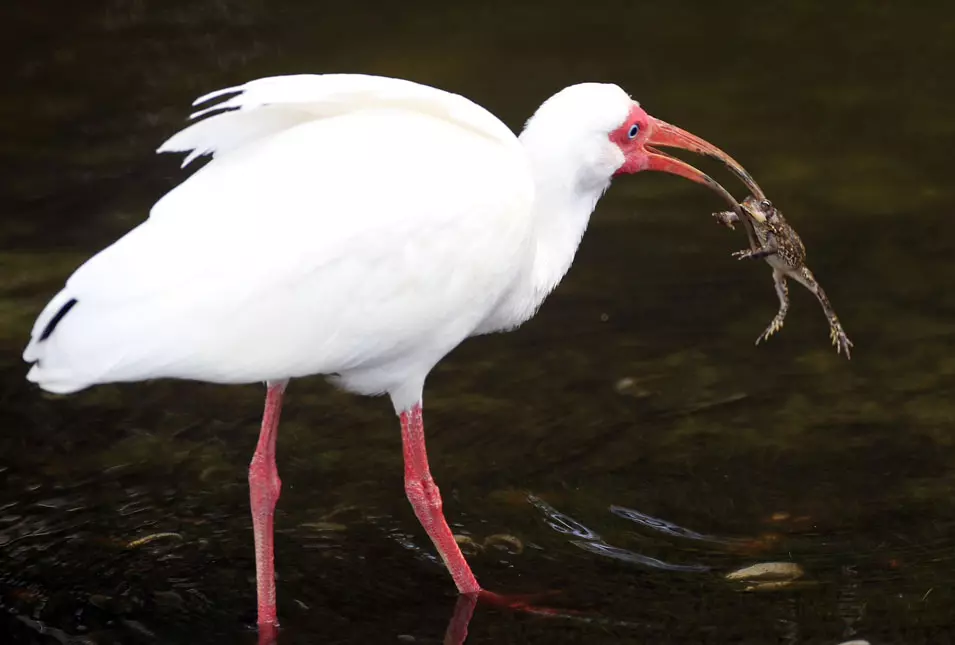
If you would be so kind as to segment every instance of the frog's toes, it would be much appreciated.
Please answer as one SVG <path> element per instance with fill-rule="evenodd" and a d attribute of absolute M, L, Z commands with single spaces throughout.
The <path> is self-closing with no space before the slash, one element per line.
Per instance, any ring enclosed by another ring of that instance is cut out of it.
<path fill-rule="evenodd" d="M 840 325 L 837 324 L 832 326 L 830 333 L 832 344 L 836 347 L 838 355 L 844 352 L 847 358 L 851 358 L 850 353 L 850 349 L 853 345 Z"/>
<path fill-rule="evenodd" d="M 735 230 L 735 226 L 734 221 L 736 217 L 735 213 L 731 211 L 722 211 L 711 214 L 716 219 L 718 223 L 732 230 Z"/>
<path fill-rule="evenodd" d="M 757 339 L 755 343 L 757 346 L 762 342 L 766 341 L 783 327 L 784 323 L 784 319 L 777 316 Z"/>

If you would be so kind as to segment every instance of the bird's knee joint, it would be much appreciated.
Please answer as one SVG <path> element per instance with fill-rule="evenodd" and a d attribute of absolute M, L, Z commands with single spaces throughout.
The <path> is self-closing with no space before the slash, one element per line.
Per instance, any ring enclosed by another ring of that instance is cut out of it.
<path fill-rule="evenodd" d="M 422 506 L 434 511 L 440 512 L 443 506 L 439 489 L 433 480 L 429 478 L 427 479 L 407 479 L 405 483 L 405 488 L 407 496 L 414 507 Z"/>
<path fill-rule="evenodd" d="M 277 500 L 280 494 L 282 485 L 281 479 L 274 468 L 270 469 L 265 467 L 263 463 L 253 459 L 249 466 L 248 479 L 251 491 L 255 491 L 264 488 L 268 493 L 272 500 Z"/>

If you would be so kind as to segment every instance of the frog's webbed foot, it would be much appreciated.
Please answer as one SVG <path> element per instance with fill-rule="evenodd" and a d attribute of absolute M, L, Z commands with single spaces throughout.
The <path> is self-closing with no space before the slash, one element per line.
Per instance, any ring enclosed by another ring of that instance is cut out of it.
<path fill-rule="evenodd" d="M 735 224 L 739 221 L 739 217 L 734 211 L 722 211 L 711 214 L 716 219 L 718 223 L 732 230 L 735 230 Z"/>
<path fill-rule="evenodd" d="M 756 340 L 755 343 L 757 345 L 768 340 L 772 335 L 781 330 L 784 324 L 785 314 L 777 314 L 768 326 Z"/>
<path fill-rule="evenodd" d="M 854 345 L 848 338 L 825 292 L 815 279 L 808 267 L 804 266 L 792 276 L 814 293 L 823 309 L 829 324 L 831 341 L 840 355 L 844 351 L 847 359 L 851 358 L 849 349 Z"/>
<path fill-rule="evenodd" d="M 850 353 L 850 349 L 854 344 L 849 340 L 838 319 L 833 318 L 830 322 L 830 338 L 838 353 L 842 353 L 844 351 L 847 359 L 851 358 Z"/>
<path fill-rule="evenodd" d="M 755 250 L 751 249 L 746 249 L 732 253 L 732 256 L 739 260 L 750 259 L 762 259 L 767 257 L 776 253 L 777 249 L 773 248 L 763 248 Z"/>
<path fill-rule="evenodd" d="M 774 286 L 779 300 L 779 309 L 776 315 L 764 332 L 758 337 L 755 344 L 758 345 L 762 342 L 767 340 L 774 334 L 782 328 L 789 308 L 788 288 L 785 274 L 778 269 L 774 268 L 773 273 Z"/>

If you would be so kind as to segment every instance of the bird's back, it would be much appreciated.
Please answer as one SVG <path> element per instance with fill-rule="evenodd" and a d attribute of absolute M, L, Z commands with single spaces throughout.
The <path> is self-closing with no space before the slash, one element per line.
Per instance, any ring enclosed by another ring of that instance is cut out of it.
<path fill-rule="evenodd" d="M 444 92 L 423 88 L 436 94 L 432 105 L 418 89 L 415 101 L 371 100 L 367 90 L 353 110 L 338 105 L 332 114 L 301 120 L 302 103 L 279 119 L 282 104 L 271 103 L 210 118 L 207 132 L 193 130 L 194 144 L 216 152 L 216 158 L 157 203 L 148 220 L 79 268 L 38 319 L 24 358 L 36 362 L 29 376 L 50 391 L 71 392 L 96 383 L 174 377 L 221 382 L 252 382 L 321 373 L 340 373 L 345 387 L 365 393 L 391 390 L 413 374 L 423 373 L 474 330 L 512 285 L 531 252 L 533 187 L 519 143 L 477 119 L 446 118 L 445 113 L 463 112 L 459 96 L 442 105 Z M 231 132 L 214 119 L 229 119 L 249 131 Z M 263 110 L 264 122 L 255 125 L 254 110 Z M 217 127 L 222 146 L 211 141 Z"/>

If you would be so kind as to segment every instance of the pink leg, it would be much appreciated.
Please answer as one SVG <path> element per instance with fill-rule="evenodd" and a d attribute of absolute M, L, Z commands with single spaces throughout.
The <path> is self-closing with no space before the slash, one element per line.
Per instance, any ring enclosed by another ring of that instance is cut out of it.
<path fill-rule="evenodd" d="M 452 617 L 445 634 L 443 645 L 463 645 L 467 638 L 469 624 L 471 620 L 478 600 L 478 596 L 473 594 L 458 595 L 458 597 Z"/>
<path fill-rule="evenodd" d="M 266 402 L 258 443 L 249 468 L 250 499 L 254 533 L 258 606 L 258 624 L 261 631 L 272 634 L 277 626 L 273 539 L 273 522 L 275 505 L 280 495 L 281 485 L 275 462 L 275 446 L 283 396 L 288 381 L 268 382 Z"/>
<path fill-rule="evenodd" d="M 446 566 L 450 572 L 459 592 L 463 594 L 474 594 L 482 591 L 462 553 L 444 517 L 442 510 L 442 502 L 439 490 L 431 476 L 427 458 L 421 404 L 417 403 L 411 409 L 400 414 L 402 432 L 405 474 L 405 488 L 407 496 L 417 517 L 433 542 Z"/>

